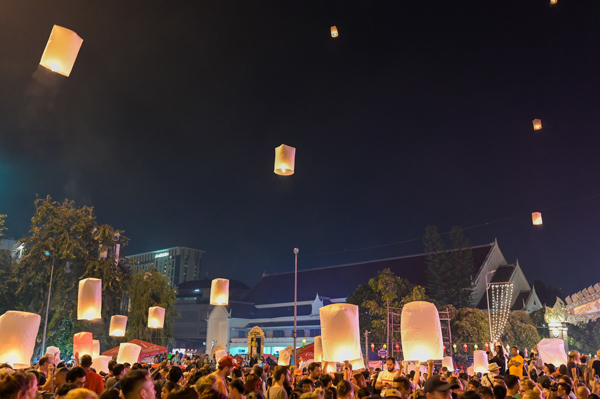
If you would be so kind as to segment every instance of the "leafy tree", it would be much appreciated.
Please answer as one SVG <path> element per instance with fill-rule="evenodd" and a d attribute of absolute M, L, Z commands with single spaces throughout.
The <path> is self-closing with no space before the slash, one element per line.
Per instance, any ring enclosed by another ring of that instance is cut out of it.
<path fill-rule="evenodd" d="M 529 314 L 530 317 L 533 323 L 536 327 L 541 338 L 549 338 L 549 331 L 545 323 L 545 318 L 544 318 L 546 310 L 547 309 L 543 308 L 535 311 Z"/>
<path fill-rule="evenodd" d="M 130 308 L 128 322 L 128 330 L 125 337 L 129 340 L 136 338 L 165 346 L 173 343 L 173 329 L 172 320 L 179 316 L 174 309 L 176 301 L 177 288 L 171 288 L 169 284 L 170 280 L 162 274 L 156 271 L 153 265 L 150 265 L 149 271 L 144 273 L 136 273 L 132 276 L 130 288 Z M 159 306 L 165 308 L 165 323 L 163 329 L 154 329 L 148 328 L 148 309 L 154 306 Z"/>
<path fill-rule="evenodd" d="M 451 324 L 453 342 L 461 344 L 467 343 L 470 344 L 477 344 L 483 347 L 482 344 L 489 341 L 489 324 L 487 314 L 480 309 L 472 308 L 463 308 L 457 310 L 455 315 L 452 319 Z"/>
<path fill-rule="evenodd" d="M 540 340 L 540 336 L 535 325 L 529 315 L 524 311 L 514 311 L 509 314 L 505 330 L 501 337 L 502 342 L 506 345 L 507 344 L 511 347 L 515 345 L 522 349 L 527 348 L 532 349 Z"/>
<path fill-rule="evenodd" d="M 434 299 L 443 304 L 447 304 L 452 302 L 449 292 L 453 279 L 449 268 L 448 255 L 445 244 L 439 234 L 436 226 L 427 226 L 424 239 L 428 281 L 428 289 Z"/>
<path fill-rule="evenodd" d="M 359 324 L 361 335 L 361 337 L 364 336 L 365 331 L 369 331 L 371 335 L 370 336 L 370 341 L 381 339 L 381 336 L 376 333 L 372 328 L 372 324 L 376 319 L 377 317 L 369 312 L 369 310 L 365 305 L 366 302 L 377 301 L 378 299 L 377 295 L 373 289 L 372 290 L 368 284 L 360 284 L 355 291 L 349 296 L 347 298 L 346 302 L 352 304 L 359 306 Z"/>
<path fill-rule="evenodd" d="M 460 308 L 470 306 L 472 301 L 471 297 L 473 290 L 473 277 L 475 270 L 471 247 L 469 242 L 464 235 L 461 227 L 454 226 L 451 231 L 450 239 L 453 249 L 449 254 L 449 260 L 451 269 L 455 277 L 451 289 L 454 306 Z"/>
<path fill-rule="evenodd" d="M 580 353 L 595 354 L 600 346 L 600 319 L 586 323 L 582 323 L 575 325 L 569 325 L 568 335 L 569 333 L 569 348 L 573 350 L 578 350 Z"/>
<path fill-rule="evenodd" d="M 402 298 L 401 307 L 410 302 L 417 301 L 422 301 L 431 302 L 435 304 L 435 301 L 427 295 L 424 287 L 418 286 L 414 286 L 412 292 Z"/>
<path fill-rule="evenodd" d="M 16 308 L 15 295 L 14 296 L 15 288 L 15 283 L 11 281 L 12 274 L 14 273 L 14 266 L 10 250 L 0 249 L 0 314 L 2 314 L 9 310 L 13 310 Z"/>
<path fill-rule="evenodd" d="M 0 213 L 0 237 L 4 236 L 4 235 L 3 231 L 6 230 L 6 227 L 4 226 L 5 222 L 6 215 L 1 215 Z"/>

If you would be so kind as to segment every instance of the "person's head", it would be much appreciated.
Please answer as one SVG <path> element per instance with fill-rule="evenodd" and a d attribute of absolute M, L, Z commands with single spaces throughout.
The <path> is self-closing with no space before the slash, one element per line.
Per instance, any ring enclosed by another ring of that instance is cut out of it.
<path fill-rule="evenodd" d="M 258 391 L 262 391 L 262 379 L 258 376 L 255 374 L 249 374 L 246 379 L 245 384 L 245 394 L 247 395 L 251 392 Z"/>
<path fill-rule="evenodd" d="M 300 380 L 299 387 L 302 389 L 303 393 L 311 393 L 314 389 L 314 385 L 312 381 L 309 379 L 307 378 Z"/>
<path fill-rule="evenodd" d="M 550 375 L 556 372 L 556 368 L 553 364 L 549 363 L 545 363 L 543 367 L 543 370 L 546 375 Z"/>
<path fill-rule="evenodd" d="M 557 395 L 564 398 L 568 398 L 572 390 L 570 385 L 566 383 L 560 381 L 557 385 Z"/>
<path fill-rule="evenodd" d="M 558 382 L 563 382 L 573 387 L 573 383 L 572 379 L 568 376 L 564 375 L 560 375 L 557 379 Z"/>
<path fill-rule="evenodd" d="M 155 399 L 155 394 L 154 385 L 147 370 L 135 370 L 126 374 L 120 381 L 121 392 L 124 399 Z"/>
<path fill-rule="evenodd" d="M 117 380 L 121 379 L 125 374 L 125 366 L 122 364 L 115 364 L 113 367 L 112 371 L 114 376 Z"/>
<path fill-rule="evenodd" d="M 175 384 L 179 384 L 178 383 L 181 379 L 183 375 L 183 373 L 182 369 L 178 366 L 173 365 L 170 369 L 167 375 L 167 379 Z"/>
<path fill-rule="evenodd" d="M 495 375 L 494 377 L 493 386 L 501 385 L 502 386 L 506 387 L 506 385 L 504 377 L 500 375 Z"/>
<path fill-rule="evenodd" d="M 529 390 L 533 390 L 535 387 L 533 381 L 527 378 L 521 382 L 519 390 L 519 393 L 523 394 L 525 392 Z"/>
<path fill-rule="evenodd" d="M 53 356 L 46 354 L 47 355 L 42 356 L 39 361 L 39 365 L 40 369 L 45 370 L 46 370 L 49 364 L 54 364 L 55 361 Z"/>
<path fill-rule="evenodd" d="M 99 399 L 119 399 L 120 397 L 120 392 L 118 389 L 112 388 L 104 391 L 99 397 Z"/>
<path fill-rule="evenodd" d="M 473 379 L 468 382 L 467 391 L 476 391 L 477 389 L 481 384 L 478 380 L 475 380 Z"/>
<path fill-rule="evenodd" d="M 310 364 L 309 364 L 308 368 L 309 378 L 314 381 L 320 378 L 322 371 L 320 362 L 314 362 Z"/>
<path fill-rule="evenodd" d="M 397 390 L 401 394 L 401 398 L 404 399 L 408 399 L 412 393 L 412 391 L 413 391 L 411 382 L 405 377 L 398 377 L 393 380 L 392 385 L 393 389 Z"/>
<path fill-rule="evenodd" d="M 0 382 L 0 398 L 13 399 L 26 399 L 28 394 L 29 386 L 29 379 L 23 374 L 18 372 L 5 376 Z"/>
<path fill-rule="evenodd" d="M 65 378 L 66 378 L 66 382 L 69 383 L 75 384 L 78 388 L 83 388 L 83 387 L 86 382 L 86 371 L 81 367 L 75 367 L 68 371 Z"/>
<path fill-rule="evenodd" d="M 337 393 L 338 398 L 343 399 L 353 399 L 354 396 L 354 392 L 352 384 L 348 381 L 346 380 L 342 380 L 338 383 L 337 388 Z M 389 358 L 388 361 L 389 363 Z"/>
<path fill-rule="evenodd" d="M 506 387 L 510 396 L 515 396 L 515 394 L 519 391 L 520 385 L 520 378 L 514 375 L 509 375 L 505 377 Z"/>
<path fill-rule="evenodd" d="M 131 364 L 127 362 L 125 362 L 124 364 L 123 362 L 125 369 L 125 373 L 127 374 L 131 369 Z"/>
<path fill-rule="evenodd" d="M 584 354 L 585 355 L 581 355 L 580 360 L 581 364 L 587 364 L 589 359 L 588 356 Z"/>
<path fill-rule="evenodd" d="M 505 386 L 501 385 L 496 385 L 493 388 L 494 399 L 505 399 L 507 395 L 507 389 Z"/>
<path fill-rule="evenodd" d="M 206 392 L 213 390 L 218 390 L 217 385 L 217 379 L 214 374 L 210 374 L 201 378 L 196 382 L 195 387 L 201 396 Z"/>
<path fill-rule="evenodd" d="M 450 383 L 444 378 L 440 375 L 434 375 L 427 380 L 424 385 L 424 392 L 427 399 L 450 399 L 452 396 L 452 389 L 459 389 L 461 385 Z"/>
<path fill-rule="evenodd" d="M 241 379 L 243 375 L 242 371 L 238 368 L 234 368 L 231 372 L 231 376 L 233 380 Z"/>
<path fill-rule="evenodd" d="M 395 368 L 396 364 L 396 362 L 394 358 L 392 357 L 388 357 L 386 361 L 386 367 L 389 372 L 393 372 Z"/>
<path fill-rule="evenodd" d="M 568 358 L 568 362 L 575 362 L 579 360 L 580 358 L 580 354 L 578 351 L 574 350 L 573 350 L 569 352 Z"/>
<path fill-rule="evenodd" d="M 256 364 L 257 365 L 254 365 L 252 369 L 252 373 L 258 376 L 258 377 L 262 377 L 263 373 L 263 369 L 260 365 Z"/>
<path fill-rule="evenodd" d="M 360 388 L 356 396 L 359 398 L 357 399 L 362 399 L 370 397 L 370 393 L 368 389 L 366 388 Z"/>
<path fill-rule="evenodd" d="M 90 390 L 83 388 L 77 388 L 70 391 L 69 391 L 65 397 L 65 399 L 98 399 L 98 397 L 96 393 Z"/>
<path fill-rule="evenodd" d="M 86 354 L 81 357 L 80 363 L 81 367 L 82 367 L 87 370 L 88 369 L 91 367 L 92 363 L 92 358 L 90 355 Z"/>
<path fill-rule="evenodd" d="M 489 387 L 481 385 L 481 386 L 477 388 L 475 392 L 479 393 L 483 399 L 494 399 L 494 395 L 492 389 Z"/>
<path fill-rule="evenodd" d="M 190 387 L 186 387 L 182 388 L 179 388 L 174 390 L 170 392 L 167 398 L 168 399 L 199 399 L 199 396 L 196 390 Z"/>
<path fill-rule="evenodd" d="M 57 369 L 54 374 L 53 381 L 55 387 L 59 387 L 61 385 L 66 383 L 66 376 L 69 370 L 65 367 L 60 367 L 62 368 Z"/>
<path fill-rule="evenodd" d="M 541 399 L 541 395 L 539 390 L 535 389 L 536 390 L 528 390 L 524 392 L 521 396 L 522 396 L 522 399 Z"/>
<path fill-rule="evenodd" d="M 255 391 L 250 393 L 246 396 L 247 398 L 248 399 L 265 399 L 264 395 L 261 392 Z"/>
<path fill-rule="evenodd" d="M 478 392 L 476 391 L 472 391 L 468 390 L 463 393 L 463 395 L 461 395 L 461 399 L 483 399 L 482 395 Z"/>
<path fill-rule="evenodd" d="M 559 374 L 562 375 L 567 375 L 567 369 L 566 365 L 562 364 L 561 364 L 558 369 Z"/>
<path fill-rule="evenodd" d="M 244 399 L 245 387 L 244 383 L 242 382 L 241 378 L 237 378 L 239 379 L 235 379 L 230 383 L 229 388 L 230 399 Z"/>
<path fill-rule="evenodd" d="M 285 386 L 285 387 L 289 386 L 291 379 L 291 374 L 289 368 L 286 366 L 276 366 L 273 375 L 273 381 L 280 385 L 281 386 Z"/>
<path fill-rule="evenodd" d="M 166 381 L 162 386 L 160 392 L 160 397 L 157 399 L 166 399 L 171 391 L 175 389 L 176 388 L 176 384 L 171 381 Z M 157 395 L 155 396 L 158 396 L 158 391 L 155 390 Z"/>
<path fill-rule="evenodd" d="M 588 399 L 590 394 L 590 393 L 589 389 L 585 386 L 578 386 L 575 390 L 576 395 L 577 399 Z"/>
<path fill-rule="evenodd" d="M 333 378 L 328 374 L 322 374 L 319 379 L 324 388 L 328 388 L 332 386 L 333 382 Z M 327 392 L 324 393 L 327 394 Z"/>
<path fill-rule="evenodd" d="M 518 355 L 519 354 L 518 350 L 518 346 L 513 346 L 511 349 L 511 354 L 513 357 Z"/>

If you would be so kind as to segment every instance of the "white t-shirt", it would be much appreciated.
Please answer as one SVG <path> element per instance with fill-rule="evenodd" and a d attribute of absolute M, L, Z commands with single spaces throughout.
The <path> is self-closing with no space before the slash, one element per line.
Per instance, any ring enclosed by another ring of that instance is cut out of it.
<path fill-rule="evenodd" d="M 381 371 L 378 376 L 377 382 L 381 382 L 384 386 L 386 383 L 391 386 L 396 375 L 397 371 L 395 369 L 393 372 L 389 372 L 387 369 Z"/>

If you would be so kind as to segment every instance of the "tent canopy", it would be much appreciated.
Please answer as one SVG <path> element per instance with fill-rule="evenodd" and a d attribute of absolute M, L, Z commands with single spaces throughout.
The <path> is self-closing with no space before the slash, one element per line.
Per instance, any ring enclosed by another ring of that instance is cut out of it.
<path fill-rule="evenodd" d="M 306 362 L 310 360 L 314 360 L 314 343 L 310 343 L 312 344 L 306 345 L 305 344 L 304 348 L 297 348 L 297 354 L 298 360 L 301 356 L 303 360 L 305 362 Z"/>
<path fill-rule="evenodd" d="M 142 348 L 139 356 L 138 362 L 143 358 L 156 356 L 156 355 L 168 352 L 168 348 L 154 344 L 136 339 L 128 342 L 130 343 L 138 345 Z M 104 352 L 103 355 L 110 356 L 114 358 L 117 358 L 120 346 L 116 347 Z"/>

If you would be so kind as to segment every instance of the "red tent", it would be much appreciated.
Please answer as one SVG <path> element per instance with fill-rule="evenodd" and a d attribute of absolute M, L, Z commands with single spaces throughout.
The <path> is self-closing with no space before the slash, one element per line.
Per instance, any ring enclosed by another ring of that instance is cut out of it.
<path fill-rule="evenodd" d="M 310 343 L 312 344 L 306 345 L 302 348 L 297 349 L 297 355 L 298 359 L 302 358 L 304 362 L 306 362 L 310 360 L 314 360 L 314 343 Z"/>
<path fill-rule="evenodd" d="M 168 348 L 154 344 L 136 339 L 128 342 L 138 345 L 142 348 L 138 362 L 143 358 L 156 356 L 156 355 L 168 352 Z M 104 352 L 103 355 L 110 356 L 114 358 L 117 358 L 120 346 L 114 348 Z"/>

